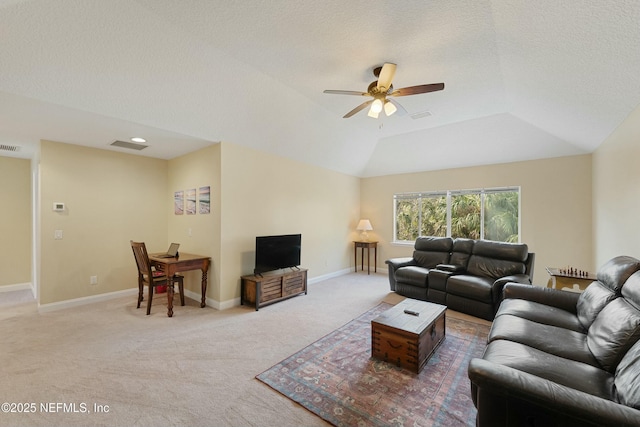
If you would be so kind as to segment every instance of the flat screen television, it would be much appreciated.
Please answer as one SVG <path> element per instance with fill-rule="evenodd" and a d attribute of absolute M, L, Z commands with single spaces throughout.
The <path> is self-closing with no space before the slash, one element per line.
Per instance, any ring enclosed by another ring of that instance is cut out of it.
<path fill-rule="evenodd" d="M 258 274 L 269 271 L 292 267 L 296 267 L 300 265 L 301 248 L 301 234 L 292 234 L 288 235 L 260 236 L 256 237 L 255 265 L 254 274 Z"/>

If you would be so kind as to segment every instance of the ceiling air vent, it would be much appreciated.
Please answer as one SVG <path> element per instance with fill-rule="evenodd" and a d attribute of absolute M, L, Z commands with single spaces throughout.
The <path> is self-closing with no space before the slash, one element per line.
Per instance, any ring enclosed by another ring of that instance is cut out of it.
<path fill-rule="evenodd" d="M 413 120 L 418 119 L 426 117 L 432 116 L 432 115 L 431 111 L 427 111 L 429 110 L 421 112 L 420 112 L 412 114 L 410 116 Z"/>
<path fill-rule="evenodd" d="M 109 145 L 128 149 L 138 150 L 138 151 L 148 147 L 148 145 L 141 144 L 130 142 L 118 140 L 117 140 L 112 143 Z"/>
<path fill-rule="evenodd" d="M 1 144 L 0 145 L 0 151 L 8 151 L 15 152 L 20 150 L 20 146 Z"/>

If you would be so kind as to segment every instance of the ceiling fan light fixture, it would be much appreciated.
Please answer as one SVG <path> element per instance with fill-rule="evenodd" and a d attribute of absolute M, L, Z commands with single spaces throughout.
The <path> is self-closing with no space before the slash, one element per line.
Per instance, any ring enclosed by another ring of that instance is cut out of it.
<path fill-rule="evenodd" d="M 368 116 L 374 118 L 378 118 L 380 112 L 384 109 L 386 116 L 390 116 L 394 114 L 399 110 L 401 116 L 408 114 L 404 107 L 393 99 L 388 99 L 388 97 L 399 97 L 420 94 L 444 90 L 445 83 L 425 84 L 395 89 L 392 82 L 396 69 L 396 64 L 392 63 L 384 63 L 382 66 L 374 68 L 373 73 L 377 80 L 369 84 L 366 92 L 362 91 L 342 90 L 325 90 L 324 93 L 344 95 L 367 96 L 374 98 L 362 103 L 343 116 L 343 118 L 348 118 L 369 107 Z"/>
<path fill-rule="evenodd" d="M 375 113 L 379 113 L 381 112 L 383 108 L 383 104 L 381 99 L 380 98 L 376 98 L 371 105 L 371 111 Z"/>
<path fill-rule="evenodd" d="M 384 105 L 384 109 L 385 113 L 387 116 L 391 116 L 393 114 L 397 111 L 397 107 L 391 102 L 388 100 L 387 99 Z"/>

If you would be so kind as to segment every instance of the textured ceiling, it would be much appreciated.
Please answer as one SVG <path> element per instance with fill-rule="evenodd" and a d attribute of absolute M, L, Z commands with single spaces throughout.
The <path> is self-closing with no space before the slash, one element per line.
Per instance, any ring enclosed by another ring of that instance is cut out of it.
<path fill-rule="evenodd" d="M 259 0 L 227 1 L 195 0 L 0 0 L 0 143 L 22 145 L 19 156 L 29 156 L 35 140 L 46 139 L 105 148 L 114 140 L 140 135 L 152 146 L 140 154 L 169 159 L 218 141 L 233 142 L 357 176 L 370 176 L 590 153 L 640 104 L 640 2 L 633 0 L 473 0 L 459 1 Z M 445 82 L 445 91 L 397 98 L 410 114 L 428 111 L 430 115 L 417 119 L 397 115 L 371 120 L 364 111 L 347 120 L 341 117 L 366 98 L 324 94 L 323 89 L 364 90 L 374 79 L 372 68 L 385 62 L 397 63 L 394 87 Z"/>

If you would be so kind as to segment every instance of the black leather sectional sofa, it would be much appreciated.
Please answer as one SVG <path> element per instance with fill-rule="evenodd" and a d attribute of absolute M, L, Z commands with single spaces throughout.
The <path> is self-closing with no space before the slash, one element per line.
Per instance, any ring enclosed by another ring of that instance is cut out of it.
<path fill-rule="evenodd" d="M 504 297 L 491 328 L 487 347 L 482 359 L 472 359 L 468 369 L 473 401 L 478 411 L 477 427 L 524 426 L 640 426 L 640 260 L 624 256 L 610 260 L 597 272 L 597 279 L 581 294 L 518 284 L 507 284 L 504 288 Z"/>
<path fill-rule="evenodd" d="M 526 244 L 516 244 L 472 239 L 420 236 L 415 242 L 413 256 L 409 258 L 397 258 L 386 260 L 391 290 L 406 297 L 428 301 L 446 305 L 451 309 L 489 320 L 493 319 L 502 297 L 502 287 L 509 282 L 531 284 L 535 255 L 529 252 Z"/>

